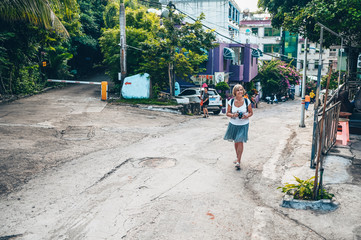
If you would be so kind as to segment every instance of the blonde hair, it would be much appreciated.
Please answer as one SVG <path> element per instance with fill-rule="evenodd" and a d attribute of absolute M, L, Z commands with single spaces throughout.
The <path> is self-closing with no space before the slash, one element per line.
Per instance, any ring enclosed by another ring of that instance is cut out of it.
<path fill-rule="evenodd" d="M 240 84 L 237 84 L 233 87 L 232 94 L 235 98 L 236 94 L 236 90 L 237 91 L 240 89 L 242 89 L 244 95 L 245 91 L 244 87 Z"/>

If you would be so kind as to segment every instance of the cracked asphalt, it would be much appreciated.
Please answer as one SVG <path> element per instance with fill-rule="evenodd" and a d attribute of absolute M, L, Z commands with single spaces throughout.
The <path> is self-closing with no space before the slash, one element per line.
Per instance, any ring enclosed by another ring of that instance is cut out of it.
<path fill-rule="evenodd" d="M 222 139 L 229 120 L 222 114 L 205 119 L 200 116 L 186 116 L 172 113 L 152 111 L 131 106 L 108 104 L 100 100 L 100 90 L 96 86 L 74 85 L 0 105 L 0 132 L 1 136 L 0 159 L 0 239 L 310 239 L 361 239 L 361 215 L 360 186 L 347 177 L 337 181 L 325 171 L 325 186 L 335 194 L 341 206 L 336 211 L 328 212 L 289 209 L 280 207 L 283 194 L 276 188 L 296 176 L 305 179 L 314 175 L 314 170 L 309 168 L 313 117 L 310 111 L 306 112 L 306 128 L 299 128 L 300 114 L 300 99 L 272 105 L 263 103 L 255 110 L 250 125 L 250 140 L 245 145 L 241 172 L 235 171 L 232 163 L 235 158 L 233 144 Z M 342 165 L 345 170 L 350 166 L 346 164 Z"/>

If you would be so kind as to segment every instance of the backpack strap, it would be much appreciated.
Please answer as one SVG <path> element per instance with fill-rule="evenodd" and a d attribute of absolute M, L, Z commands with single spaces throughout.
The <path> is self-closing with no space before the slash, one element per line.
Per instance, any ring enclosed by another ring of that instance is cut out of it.
<path fill-rule="evenodd" d="M 244 97 L 246 104 L 246 110 L 248 113 L 248 109 L 249 101 L 248 103 L 249 99 L 245 98 Z M 232 98 L 230 103 L 231 107 L 231 111 L 232 113 L 232 108 L 234 100 L 234 98 Z"/>

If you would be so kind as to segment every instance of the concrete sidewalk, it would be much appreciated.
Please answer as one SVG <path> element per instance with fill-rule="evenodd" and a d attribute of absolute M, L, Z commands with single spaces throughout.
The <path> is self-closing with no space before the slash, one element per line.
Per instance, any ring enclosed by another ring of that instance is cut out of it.
<path fill-rule="evenodd" d="M 361 186 L 361 135 L 356 135 L 350 134 L 350 141 L 347 146 L 342 145 L 340 141 L 338 140 L 335 145 L 328 154 L 325 158 L 325 171 L 327 174 L 327 178 L 325 178 L 325 182 L 330 184 L 341 183 L 349 183 Z"/>
<path fill-rule="evenodd" d="M 342 239 L 352 239 L 357 240 L 361 239 L 361 219 L 360 215 L 361 203 L 360 199 L 361 197 L 361 135 L 350 135 L 350 141 L 347 146 L 343 146 L 340 141 L 336 141 L 335 146 L 330 151 L 324 159 L 324 168 L 323 183 L 325 188 L 331 193 L 335 194 L 337 202 L 340 204 L 338 209 L 333 212 L 324 214 L 319 220 L 321 223 L 323 218 L 332 218 L 334 222 L 333 226 L 323 226 L 331 231 L 339 228 L 339 231 L 348 232 Z"/>

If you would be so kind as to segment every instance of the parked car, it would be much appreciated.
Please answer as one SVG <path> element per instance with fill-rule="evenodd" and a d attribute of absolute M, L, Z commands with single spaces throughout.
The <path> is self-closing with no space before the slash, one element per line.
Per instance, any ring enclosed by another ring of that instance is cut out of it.
<path fill-rule="evenodd" d="M 177 102 L 179 104 L 188 104 L 189 102 L 189 98 L 180 96 L 175 96 L 174 98 Z"/>
<path fill-rule="evenodd" d="M 222 108 L 222 101 L 221 97 L 215 89 L 209 88 L 208 91 L 209 97 L 209 101 L 208 110 L 216 115 L 220 113 Z M 185 97 L 189 99 L 189 102 L 193 102 L 200 103 L 200 97 L 203 93 L 203 88 L 195 87 L 191 87 L 193 88 L 188 88 L 182 91 L 178 96 Z"/>

